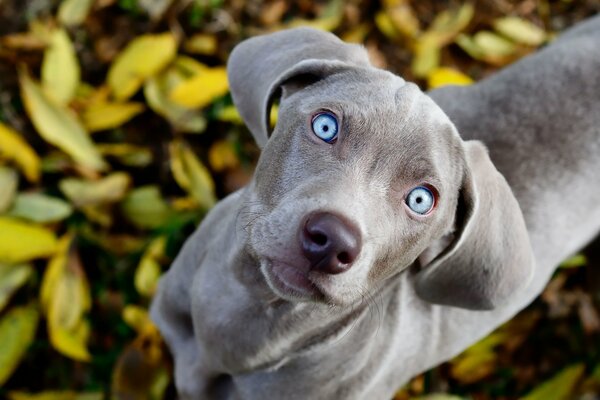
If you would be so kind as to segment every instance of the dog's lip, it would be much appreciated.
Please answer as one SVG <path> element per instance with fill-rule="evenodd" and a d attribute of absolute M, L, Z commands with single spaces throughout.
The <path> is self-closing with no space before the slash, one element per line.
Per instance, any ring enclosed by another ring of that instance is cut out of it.
<path fill-rule="evenodd" d="M 284 262 L 276 261 L 272 260 L 267 263 L 266 267 L 268 278 L 267 280 L 272 289 L 276 294 L 283 295 L 283 297 L 304 298 L 314 298 L 322 296 L 322 292 L 309 277 L 307 273 L 303 273 L 300 268 Z"/>

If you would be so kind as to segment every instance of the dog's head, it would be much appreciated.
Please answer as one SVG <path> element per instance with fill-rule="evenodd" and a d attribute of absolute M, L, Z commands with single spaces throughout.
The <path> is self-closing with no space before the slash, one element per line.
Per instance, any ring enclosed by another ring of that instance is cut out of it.
<path fill-rule="evenodd" d="M 417 261 L 420 265 L 415 282 L 418 295 L 431 302 L 474 309 L 491 309 L 528 283 L 533 267 L 533 260 L 524 221 L 517 202 L 505 180 L 492 164 L 482 144 L 462 140 L 450 120 L 434 102 L 414 85 L 390 73 L 371 66 L 363 47 L 343 43 L 332 34 L 303 28 L 252 38 L 236 46 L 229 60 L 228 71 L 233 100 L 263 152 L 250 187 L 251 198 L 246 204 L 248 247 L 257 260 L 269 287 L 281 298 L 292 301 L 312 300 L 340 304 L 350 304 L 384 285 L 391 278 Z M 272 133 L 268 121 L 271 105 L 276 95 L 281 95 L 278 121 Z"/>

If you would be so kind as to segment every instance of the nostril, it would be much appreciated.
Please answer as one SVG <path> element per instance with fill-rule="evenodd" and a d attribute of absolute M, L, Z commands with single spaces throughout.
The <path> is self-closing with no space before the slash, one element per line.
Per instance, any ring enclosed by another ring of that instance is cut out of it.
<path fill-rule="evenodd" d="M 343 264 L 348 264 L 352 261 L 350 255 L 346 252 L 342 252 L 337 255 L 337 257 L 338 261 Z"/>
<path fill-rule="evenodd" d="M 322 246 L 326 245 L 328 240 L 326 235 L 325 235 L 321 233 L 313 233 L 315 234 L 310 234 L 310 239 L 316 244 L 320 246 Z"/>

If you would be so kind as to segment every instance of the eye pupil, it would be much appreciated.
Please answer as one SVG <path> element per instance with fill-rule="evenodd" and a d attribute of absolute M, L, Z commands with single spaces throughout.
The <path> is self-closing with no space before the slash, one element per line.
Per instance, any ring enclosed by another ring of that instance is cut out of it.
<path fill-rule="evenodd" d="M 405 202 L 410 209 L 414 212 L 421 215 L 425 215 L 429 213 L 433 208 L 435 204 L 435 198 L 433 192 L 428 188 L 424 186 L 418 186 L 410 191 L 406 198 Z"/>
<path fill-rule="evenodd" d="M 322 112 L 313 117 L 312 122 L 312 130 L 314 134 L 322 140 L 328 143 L 332 143 L 336 139 L 338 132 L 338 122 L 336 116 L 331 113 L 327 112 Z"/>

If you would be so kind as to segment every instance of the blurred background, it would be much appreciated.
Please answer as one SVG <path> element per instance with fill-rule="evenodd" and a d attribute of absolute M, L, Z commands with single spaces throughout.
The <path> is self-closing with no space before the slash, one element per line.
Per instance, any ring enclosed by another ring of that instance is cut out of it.
<path fill-rule="evenodd" d="M 228 54 L 245 37 L 304 24 L 333 32 L 345 40 L 366 45 L 373 63 L 418 83 L 425 90 L 448 84 L 469 85 L 545 45 L 563 30 L 600 11 L 600 0 L 494 0 L 473 2 L 420 0 L 354 1 L 279 0 L 0 0 L 0 399 L 25 400 L 173 399 L 169 355 L 146 313 L 158 281 L 184 241 L 215 202 L 248 182 L 259 153 L 230 99 L 225 71 Z M 544 293 L 525 311 L 455 359 L 417 377 L 397 391 L 396 399 L 600 399 L 600 244 L 595 244 L 562 264 Z"/>

